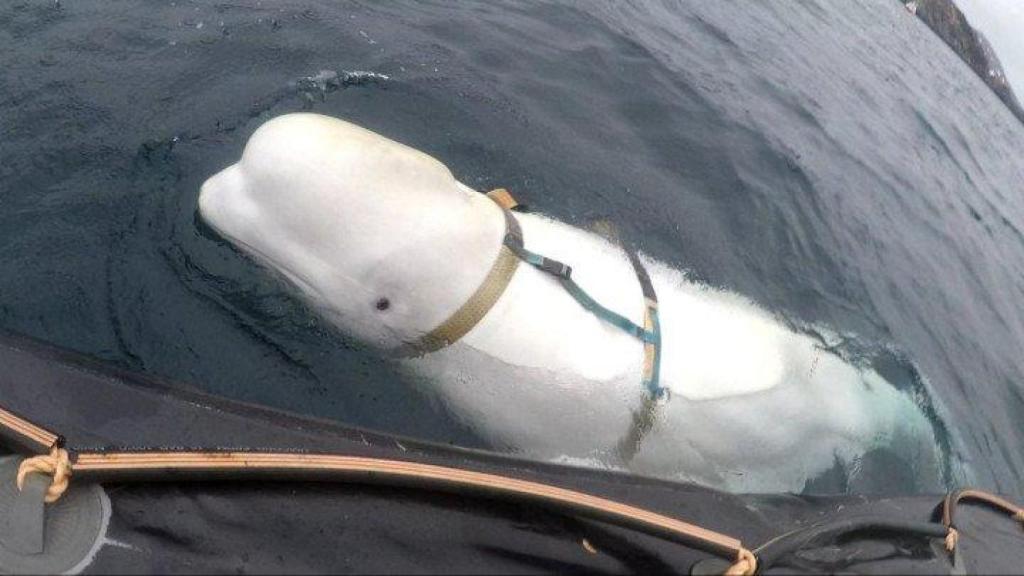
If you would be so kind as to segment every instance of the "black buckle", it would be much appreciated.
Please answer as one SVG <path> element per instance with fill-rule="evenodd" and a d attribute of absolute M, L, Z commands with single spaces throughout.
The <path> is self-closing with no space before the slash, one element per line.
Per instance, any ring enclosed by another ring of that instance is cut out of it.
<path fill-rule="evenodd" d="M 570 278 L 572 271 L 571 267 L 558 261 L 546 258 L 542 258 L 539 268 L 547 273 L 566 279 Z"/>

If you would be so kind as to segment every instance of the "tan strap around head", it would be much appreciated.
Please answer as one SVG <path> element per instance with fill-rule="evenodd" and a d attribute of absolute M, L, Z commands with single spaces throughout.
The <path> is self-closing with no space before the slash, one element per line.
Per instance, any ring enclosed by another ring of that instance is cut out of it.
<path fill-rule="evenodd" d="M 512 195 L 504 188 L 497 188 L 485 194 L 500 207 L 505 210 L 511 210 L 519 205 Z"/>
<path fill-rule="evenodd" d="M 503 242 L 498 254 L 489 272 L 480 285 L 467 301 L 446 320 L 410 346 L 409 354 L 420 355 L 436 351 L 457 341 L 477 325 L 490 310 L 504 292 L 511 280 L 520 262 L 519 257 Z M 505 233 L 509 233 L 511 218 L 508 210 L 518 204 L 507 190 L 500 188 L 486 194 L 502 209 L 505 219 Z"/>
<path fill-rule="evenodd" d="M 471 330 L 490 310 L 504 292 L 519 264 L 519 258 L 506 246 L 502 245 L 494 264 L 482 283 L 468 300 L 444 322 L 423 337 L 414 346 L 414 351 L 419 354 L 423 354 L 435 351 L 454 343 Z"/>

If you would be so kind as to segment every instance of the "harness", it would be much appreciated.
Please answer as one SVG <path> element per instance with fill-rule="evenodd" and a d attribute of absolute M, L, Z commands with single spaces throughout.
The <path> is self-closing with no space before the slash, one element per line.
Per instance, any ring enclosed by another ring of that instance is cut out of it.
<path fill-rule="evenodd" d="M 653 425 L 658 405 L 667 401 L 669 390 L 660 385 L 661 334 L 658 313 L 658 299 L 651 280 L 634 249 L 625 250 L 642 289 L 645 309 L 643 327 L 600 304 L 572 279 L 572 269 L 569 265 L 533 252 L 525 248 L 522 230 L 512 211 L 519 205 L 507 190 L 500 188 L 486 194 L 504 213 L 505 233 L 499 253 L 486 277 L 470 298 L 445 321 L 415 342 L 408 345 L 408 355 L 418 356 L 439 350 L 455 342 L 471 330 L 490 310 L 507 287 L 520 262 L 524 262 L 555 278 L 562 286 L 584 309 L 641 341 L 644 349 L 644 360 L 641 380 L 646 392 L 641 410 L 634 414 L 634 421 L 630 433 L 619 443 L 619 454 L 628 462 L 635 455 L 643 438 Z"/>

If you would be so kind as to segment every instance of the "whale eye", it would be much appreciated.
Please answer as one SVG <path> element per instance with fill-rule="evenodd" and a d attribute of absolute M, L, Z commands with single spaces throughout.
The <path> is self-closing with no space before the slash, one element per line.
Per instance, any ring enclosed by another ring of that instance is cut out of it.
<path fill-rule="evenodd" d="M 380 297 L 376 302 L 375 306 L 377 310 L 382 311 L 389 309 L 390 305 L 389 299 L 385 297 Z"/>

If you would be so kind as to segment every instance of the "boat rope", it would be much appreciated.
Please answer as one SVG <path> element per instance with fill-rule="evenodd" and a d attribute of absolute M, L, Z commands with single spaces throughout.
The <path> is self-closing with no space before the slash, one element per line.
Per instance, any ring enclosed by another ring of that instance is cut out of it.
<path fill-rule="evenodd" d="M 399 485 L 443 490 L 460 494 L 475 492 L 487 496 L 512 497 L 637 530 L 710 553 L 730 561 L 729 574 L 753 575 L 757 567 L 756 557 L 737 539 L 690 523 L 627 504 L 548 484 L 477 471 L 401 460 L 324 454 L 257 452 L 183 451 L 97 452 L 73 452 L 55 444 L 48 453 L 23 460 L 16 482 L 20 490 L 28 474 L 40 474 L 52 477 L 45 499 L 48 504 L 57 501 L 68 488 L 72 476 L 82 482 L 194 480 L 198 481 L 264 479 L 298 481 L 314 479 Z M 28 421 L 0 407 L 0 425 L 17 433 L 30 429 Z"/>
<path fill-rule="evenodd" d="M 954 515 L 959 504 L 965 501 L 972 501 L 979 502 L 997 510 L 1006 512 L 1015 520 L 1024 524 L 1024 508 L 998 496 L 976 489 L 965 489 L 947 494 L 942 503 L 942 524 L 947 528 L 947 534 L 945 540 L 946 549 L 951 553 L 955 551 L 959 540 L 959 533 L 955 525 Z"/>
<path fill-rule="evenodd" d="M 493 497 L 515 498 L 633 529 L 713 554 L 730 562 L 724 574 L 736 576 L 754 575 L 760 566 L 768 568 L 779 559 L 817 541 L 859 531 L 884 530 L 944 539 L 951 553 L 959 540 L 954 518 L 958 504 L 973 500 L 1008 513 L 1016 521 L 1024 522 L 1024 508 L 998 496 L 974 488 L 948 493 L 942 503 L 941 523 L 904 521 L 869 517 L 846 518 L 785 533 L 750 551 L 739 539 L 639 507 L 545 483 L 471 470 L 402 460 L 332 454 L 202 451 L 72 452 L 63 446 L 64 439 L 0 407 L 0 437 L 20 446 L 50 443 L 45 454 L 37 447 L 37 455 L 23 460 L 15 480 L 20 491 L 29 473 L 52 477 L 44 499 L 48 504 L 57 501 L 68 489 L 72 476 L 82 482 L 110 482 L 243 480 L 260 479 L 295 481 L 320 480 L 382 484 L 440 490 L 461 494 L 470 492 Z"/>
<path fill-rule="evenodd" d="M 1008 500 L 980 490 L 967 489 L 949 493 L 943 498 L 941 523 L 906 522 L 884 518 L 859 518 L 843 519 L 788 532 L 775 537 L 752 550 L 733 537 L 636 506 L 556 486 L 462 468 L 402 460 L 333 454 L 201 451 L 74 452 L 65 448 L 61 437 L 0 407 L 0 438 L 21 446 L 49 444 L 48 452 L 25 459 L 18 469 L 16 483 L 20 491 L 29 475 L 36 474 L 52 478 L 44 499 L 48 504 L 56 501 L 68 490 L 73 476 L 81 482 L 111 482 L 245 480 L 257 479 L 295 481 L 324 480 L 340 482 L 383 484 L 519 499 L 639 531 L 711 553 L 730 562 L 724 575 L 755 575 L 760 567 L 767 568 L 783 557 L 819 541 L 861 531 L 889 531 L 945 539 L 947 550 L 955 550 L 958 538 L 954 516 L 958 504 L 972 500 L 1009 513 L 1015 521 L 1024 523 L 1024 508 Z"/>
<path fill-rule="evenodd" d="M 724 573 L 725 576 L 746 576 L 756 574 L 758 565 L 755 555 L 750 551 L 745 549 L 741 549 L 738 554 L 736 561 Z"/>
<path fill-rule="evenodd" d="M 64 493 L 69 486 L 72 469 L 67 451 L 55 445 L 49 454 L 28 458 L 22 461 L 17 472 L 16 483 L 18 489 L 22 491 L 27 475 L 35 473 L 50 476 L 51 482 L 45 493 L 44 502 L 49 503 L 56 502 Z"/>
<path fill-rule="evenodd" d="M 0 437 L 25 450 L 32 453 L 48 452 L 53 448 L 61 445 L 64 441 L 61 437 L 10 412 L 0 409 Z"/>

